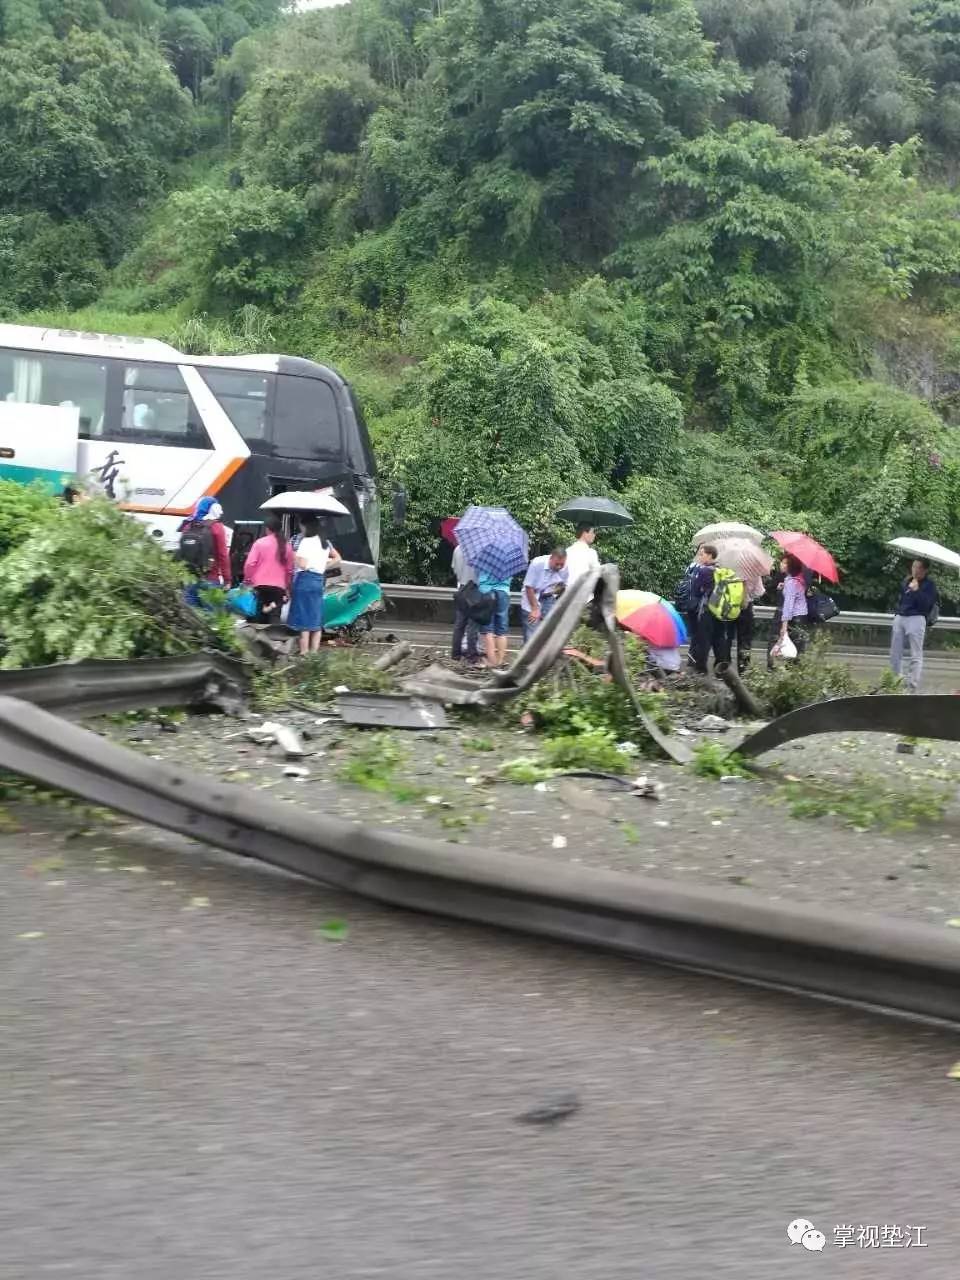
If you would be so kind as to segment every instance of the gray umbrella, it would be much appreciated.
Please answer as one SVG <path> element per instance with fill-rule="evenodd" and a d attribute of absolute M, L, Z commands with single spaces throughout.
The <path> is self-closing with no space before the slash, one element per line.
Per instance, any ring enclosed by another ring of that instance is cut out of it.
<path fill-rule="evenodd" d="M 556 519 L 577 523 L 588 523 L 598 527 L 632 525 L 633 519 L 629 512 L 620 504 L 610 499 L 602 497 L 588 497 L 584 496 L 568 500 L 555 513 Z"/>

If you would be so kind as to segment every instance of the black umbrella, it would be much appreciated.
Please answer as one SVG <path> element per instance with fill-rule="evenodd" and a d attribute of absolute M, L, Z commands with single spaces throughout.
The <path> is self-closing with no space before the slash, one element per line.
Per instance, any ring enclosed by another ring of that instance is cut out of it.
<path fill-rule="evenodd" d="M 567 501 L 555 513 L 557 519 L 578 523 L 588 523 L 596 527 L 611 526 L 622 526 L 632 524 L 633 519 L 629 512 L 620 504 L 610 499 L 602 497 L 579 497 Z"/>

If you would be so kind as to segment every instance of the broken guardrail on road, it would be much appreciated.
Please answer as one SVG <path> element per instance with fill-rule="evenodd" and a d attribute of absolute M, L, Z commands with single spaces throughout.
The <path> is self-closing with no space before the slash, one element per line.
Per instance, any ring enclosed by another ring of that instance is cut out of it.
<path fill-rule="evenodd" d="M 616 595 L 619 588 L 619 572 L 616 565 L 609 564 L 576 577 L 504 672 L 496 672 L 485 682 L 457 674 L 436 664 L 404 680 L 402 686 L 406 692 L 420 697 L 462 706 L 496 706 L 524 692 L 546 675 L 560 658 L 589 605 L 596 602 L 610 651 L 610 674 L 630 699 L 637 717 L 652 740 L 678 764 L 690 763 L 692 754 L 685 744 L 660 730 L 643 708 L 627 672 L 621 635 L 615 620 Z"/>
<path fill-rule="evenodd" d="M 156 658 L 89 660 L 0 672 L 0 696 L 14 697 L 71 718 L 153 708 L 210 706 L 232 715 L 243 711 L 251 681 L 246 665 L 210 650 L 197 653 Z"/>
<path fill-rule="evenodd" d="M 669 965 L 799 993 L 960 1026 L 960 941 L 936 929 L 884 918 L 771 902 L 744 889 L 692 889 L 638 876 L 599 871 L 373 830 L 327 815 L 310 814 L 243 787 L 197 777 L 194 771 L 139 755 L 27 703 L 0 696 L 0 767 L 142 820 L 383 903 L 619 952 Z"/>

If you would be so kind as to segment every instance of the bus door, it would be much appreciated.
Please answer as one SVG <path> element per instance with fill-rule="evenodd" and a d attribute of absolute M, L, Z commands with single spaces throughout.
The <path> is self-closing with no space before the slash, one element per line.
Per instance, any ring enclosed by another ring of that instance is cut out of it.
<path fill-rule="evenodd" d="M 311 479 L 269 476 L 269 497 L 292 490 L 307 491 L 323 488 L 328 489 L 347 509 L 348 515 L 335 515 L 318 513 L 324 533 L 338 550 L 344 561 L 353 564 L 370 566 L 375 564 L 367 536 L 352 473 L 340 472 L 335 474 Z"/>

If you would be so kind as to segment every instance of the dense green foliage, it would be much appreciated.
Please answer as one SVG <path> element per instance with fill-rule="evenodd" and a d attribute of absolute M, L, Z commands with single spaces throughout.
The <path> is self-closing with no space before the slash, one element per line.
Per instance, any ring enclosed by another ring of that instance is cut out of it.
<path fill-rule="evenodd" d="M 505 502 L 542 546 L 558 535 L 551 512 L 581 489 L 620 494 L 637 524 L 605 541 L 633 584 L 669 589 L 684 565 L 692 529 L 716 516 L 811 530 L 838 554 L 849 599 L 886 605 L 894 563 L 883 540 L 909 532 L 960 544 L 956 442 L 960 325 L 952 292 L 960 265 L 960 201 L 953 188 L 960 135 L 960 7 L 955 0 L 412 0 L 353 0 L 335 9 L 285 15 L 276 0 L 0 0 L 0 311 L 168 337 L 192 350 L 282 349 L 336 363 L 355 381 L 373 430 L 386 485 L 408 488 L 408 522 L 387 534 L 385 576 L 442 577 L 437 521 L 471 501 Z"/>
<path fill-rule="evenodd" d="M 13 544 L 0 562 L 0 666 L 7 669 L 88 658 L 128 658 L 161 656 L 212 647 L 235 649 L 232 620 L 226 616 L 200 615 L 182 603 L 183 570 L 157 546 L 142 527 L 103 499 L 68 507 L 9 482 L 0 482 L 0 534 Z M 16 515 L 23 521 L 17 531 L 9 527 Z"/>

